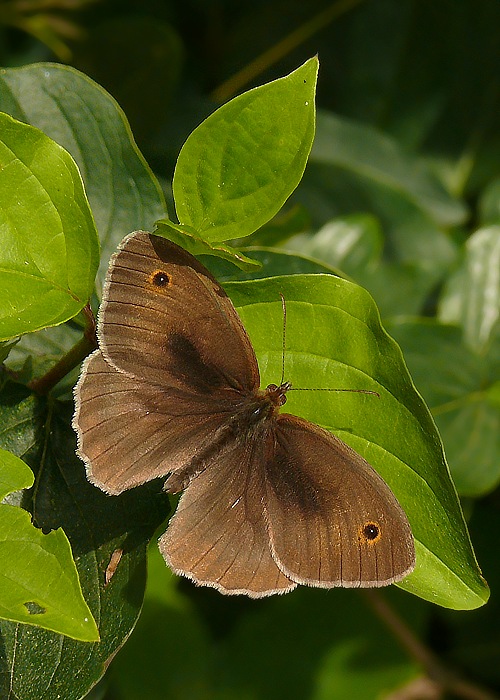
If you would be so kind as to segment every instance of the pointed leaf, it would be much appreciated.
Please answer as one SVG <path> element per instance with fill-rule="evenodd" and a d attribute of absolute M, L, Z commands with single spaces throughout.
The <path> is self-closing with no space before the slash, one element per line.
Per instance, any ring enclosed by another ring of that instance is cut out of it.
<path fill-rule="evenodd" d="M 8 494 L 25 488 L 29 488 L 33 485 L 34 479 L 32 470 L 21 460 L 13 454 L 0 448 L 0 501 L 4 499 Z"/>
<path fill-rule="evenodd" d="M 464 300 L 463 309 L 463 322 L 464 339 L 468 346 L 479 353 L 484 352 L 490 341 L 493 332 L 498 323 L 500 315 L 500 226 L 492 226 L 476 231 L 468 240 L 466 246 L 466 274 L 463 287 Z"/>
<path fill-rule="evenodd" d="M 247 271 L 256 270 L 260 268 L 260 264 L 244 255 L 238 250 L 222 243 L 216 244 L 212 244 L 199 237 L 196 233 L 190 231 L 184 226 L 175 224 L 167 220 L 161 220 L 156 223 L 155 235 L 163 236 L 180 246 L 195 256 L 200 255 L 208 255 L 231 263 L 242 270 Z"/>
<path fill-rule="evenodd" d="M 315 122 L 315 106 L 314 101 L 318 61 L 313 57 L 290 75 L 242 94 L 220 108 L 204 121 L 188 138 L 180 152 L 173 180 L 173 191 L 177 215 L 181 224 L 192 227 L 205 239 L 212 242 L 241 238 L 253 232 L 276 214 L 296 187 L 303 174 L 314 136 Z"/>
<path fill-rule="evenodd" d="M 380 398 L 362 394 L 296 391 L 290 393 L 285 411 L 302 416 L 332 431 L 368 460 L 387 482 L 408 516 L 416 542 L 417 558 L 416 570 L 399 585 L 405 589 L 443 606 L 459 609 L 474 608 L 485 604 L 489 593 L 476 562 L 458 499 L 450 477 L 437 430 L 427 408 L 415 390 L 399 348 L 383 329 L 374 302 L 365 290 L 345 280 L 327 275 L 306 275 L 273 278 L 255 281 L 227 283 L 226 288 L 231 296 L 253 341 L 260 365 L 262 385 L 279 382 L 281 374 L 282 318 L 280 293 L 284 294 L 287 304 L 285 376 L 297 388 L 349 388 L 378 391 Z"/>

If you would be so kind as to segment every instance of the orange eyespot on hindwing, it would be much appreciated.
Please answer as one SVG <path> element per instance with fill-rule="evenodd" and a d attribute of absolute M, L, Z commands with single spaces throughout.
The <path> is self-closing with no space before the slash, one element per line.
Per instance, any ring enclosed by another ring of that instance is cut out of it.
<path fill-rule="evenodd" d="M 359 537 L 360 541 L 363 541 L 370 545 L 374 544 L 380 539 L 381 535 L 381 529 L 378 523 L 372 522 L 367 522 L 360 527 L 359 533 Z"/>

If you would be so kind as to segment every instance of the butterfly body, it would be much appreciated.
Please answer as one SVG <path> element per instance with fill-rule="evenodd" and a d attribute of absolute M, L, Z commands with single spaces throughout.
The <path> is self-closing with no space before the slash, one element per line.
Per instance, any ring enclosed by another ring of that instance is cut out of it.
<path fill-rule="evenodd" d="M 286 592 L 301 584 L 323 587 L 387 585 L 404 577 L 415 565 L 413 538 L 406 516 L 388 486 L 363 458 L 329 432 L 301 418 L 280 411 L 292 386 L 288 381 L 262 389 L 254 350 L 233 306 L 218 283 L 197 260 L 172 243 L 139 231 L 126 238 L 111 262 L 99 318 L 99 349 L 86 360 L 76 391 L 75 429 L 78 435 L 79 453 L 86 465 L 89 480 L 109 493 L 116 494 L 160 476 L 166 476 L 165 490 L 172 493 L 183 491 L 176 511 L 159 543 L 163 556 L 174 571 L 225 593 L 241 593 L 254 597 Z"/>

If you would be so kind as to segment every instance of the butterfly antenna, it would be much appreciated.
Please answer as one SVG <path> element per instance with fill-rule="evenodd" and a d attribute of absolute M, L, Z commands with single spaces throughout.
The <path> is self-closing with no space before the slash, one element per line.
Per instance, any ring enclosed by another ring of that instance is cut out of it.
<path fill-rule="evenodd" d="M 336 392 L 340 392 L 359 393 L 377 396 L 380 399 L 380 394 L 376 391 L 360 389 L 334 388 L 306 388 L 292 387 L 287 391 L 317 391 Z"/>
<path fill-rule="evenodd" d="M 380 398 L 380 394 L 376 391 L 360 389 L 330 388 L 305 388 L 291 387 L 286 391 L 319 391 L 340 392 L 359 393 L 371 395 L 374 395 Z M 282 345 L 282 371 L 280 385 L 284 385 L 285 371 L 285 361 L 286 339 L 286 332 L 287 314 L 285 296 L 280 292 L 281 301 L 282 301 L 283 322 Z"/>
<path fill-rule="evenodd" d="M 280 291 L 281 302 L 282 300 L 283 322 L 282 345 L 282 373 L 281 378 L 280 385 L 283 385 L 284 381 L 285 373 L 285 360 L 286 338 L 286 304 L 284 296 Z"/>

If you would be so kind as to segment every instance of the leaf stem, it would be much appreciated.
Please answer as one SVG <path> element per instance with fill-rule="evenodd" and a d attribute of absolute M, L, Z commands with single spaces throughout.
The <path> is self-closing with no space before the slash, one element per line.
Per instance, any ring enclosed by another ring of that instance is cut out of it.
<path fill-rule="evenodd" d="M 486 395 L 485 391 L 479 390 L 481 391 L 472 392 L 464 396 L 451 400 L 440 405 L 431 408 L 432 415 L 436 416 L 456 410 L 460 409 L 473 403 L 481 401 L 485 399 Z"/>
<path fill-rule="evenodd" d="M 34 392 L 40 395 L 45 395 L 90 353 L 97 347 L 96 324 L 95 318 L 89 304 L 83 309 L 86 319 L 86 324 L 83 337 L 42 377 L 34 379 L 28 383 L 28 387 Z"/>
<path fill-rule="evenodd" d="M 407 652 L 409 656 L 422 666 L 428 676 L 443 692 L 450 693 L 455 697 L 467 700 L 498 700 L 498 696 L 479 686 L 462 679 L 456 672 L 448 668 L 434 652 L 422 643 L 406 623 L 387 602 L 379 591 L 366 589 L 361 592 L 375 613 L 390 630 Z"/>

